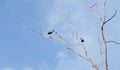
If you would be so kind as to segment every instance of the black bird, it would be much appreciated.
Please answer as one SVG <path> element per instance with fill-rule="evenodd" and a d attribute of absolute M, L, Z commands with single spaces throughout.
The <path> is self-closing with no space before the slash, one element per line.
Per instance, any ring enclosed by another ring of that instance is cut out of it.
<path fill-rule="evenodd" d="M 55 30 L 53 28 L 53 30 L 48 32 L 49 35 L 53 33 Z"/>
<path fill-rule="evenodd" d="M 84 42 L 84 39 L 80 38 L 81 42 Z"/>

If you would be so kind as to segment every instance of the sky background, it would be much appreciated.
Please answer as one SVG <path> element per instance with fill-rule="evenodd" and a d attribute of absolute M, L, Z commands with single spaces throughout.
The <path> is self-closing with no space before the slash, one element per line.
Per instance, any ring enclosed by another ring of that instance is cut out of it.
<path fill-rule="evenodd" d="M 100 28 L 100 21 L 91 13 L 89 7 L 88 9 L 88 4 L 87 0 L 0 0 L 0 70 L 90 70 L 94 70 L 89 63 L 80 58 L 72 52 L 69 50 L 62 44 L 56 41 L 47 39 L 34 32 L 31 31 L 23 28 L 21 25 L 27 26 L 27 27 L 38 30 L 40 32 L 41 32 L 41 28 L 40 24 L 46 28 L 46 32 L 53 28 L 70 43 L 72 42 L 75 43 L 76 41 L 70 39 L 71 37 L 71 33 L 67 24 L 68 20 L 68 13 L 71 13 L 70 18 L 70 22 L 71 20 L 72 24 L 78 32 L 80 36 L 81 37 L 85 39 L 85 45 L 89 50 L 89 54 L 91 58 L 95 58 L 94 59 L 101 67 L 100 62 L 100 58 L 99 51 L 98 53 L 100 47 L 99 40 L 101 41 Z M 120 1 L 118 0 L 108 0 L 107 7 L 107 18 L 109 18 L 114 12 L 114 10 L 117 10 L 118 12 L 115 18 L 106 25 L 105 26 L 105 33 L 107 40 L 115 40 L 120 42 L 120 13 L 120 9 L 119 5 Z M 112 44 L 108 44 L 108 58 L 109 70 L 119 70 L 120 68 L 120 54 L 119 56 L 120 50 L 120 45 L 118 45 L 111 43 Z M 97 9 L 102 16 L 102 14 L 101 9 L 102 11 L 101 4 L 102 0 L 101 1 L 97 1 L 98 3 Z M 35 24 L 32 19 L 34 18 L 38 23 L 39 21 L 40 25 Z"/>

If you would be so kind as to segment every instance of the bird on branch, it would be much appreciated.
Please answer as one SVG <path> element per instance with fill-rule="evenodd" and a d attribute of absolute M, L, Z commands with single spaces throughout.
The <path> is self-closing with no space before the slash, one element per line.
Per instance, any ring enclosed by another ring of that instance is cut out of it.
<path fill-rule="evenodd" d="M 83 37 L 82 39 L 81 37 L 80 39 L 83 44 L 84 41 Z"/>
<path fill-rule="evenodd" d="M 52 34 L 55 30 L 54 29 L 50 31 L 49 30 L 48 35 Z"/>

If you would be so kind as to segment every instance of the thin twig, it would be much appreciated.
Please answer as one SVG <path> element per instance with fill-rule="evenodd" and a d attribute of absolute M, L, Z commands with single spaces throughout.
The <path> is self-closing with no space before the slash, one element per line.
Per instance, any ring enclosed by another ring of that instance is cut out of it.
<path fill-rule="evenodd" d="M 74 36 L 77 40 L 79 45 L 84 52 L 87 57 L 87 51 L 84 45 L 82 45 L 79 38 L 78 33 L 75 29 L 70 21 L 70 15 L 72 14 L 68 13 L 68 24 L 70 28 L 74 35 L 75 33 L 75 36 Z"/>
<path fill-rule="evenodd" d="M 104 22 L 104 24 L 111 20 L 116 16 L 117 12 L 117 10 L 115 10 L 115 12 L 109 19 Z"/>
<path fill-rule="evenodd" d="M 88 53 L 86 48 L 81 42 L 80 40 L 79 43 L 78 43 L 81 48 L 84 52 L 85 56 L 88 56 Z"/>
<path fill-rule="evenodd" d="M 34 23 L 40 26 L 40 27 L 43 32 L 47 30 L 46 29 L 42 24 L 44 23 L 39 23 L 38 21 L 33 18 L 32 20 L 33 22 Z"/>
<path fill-rule="evenodd" d="M 96 3 L 91 6 L 89 7 L 92 8 L 98 4 Z"/>
<path fill-rule="evenodd" d="M 100 45 L 100 54 L 103 55 L 102 46 L 102 44 L 99 38 L 98 37 L 98 42 Z"/>
<path fill-rule="evenodd" d="M 103 9 L 104 15 L 104 20 L 106 17 L 106 6 L 107 0 L 104 0 L 103 5 L 104 3 L 103 7 L 104 11 Z"/>
<path fill-rule="evenodd" d="M 104 8 L 106 6 L 107 0 L 104 0 Z"/>
<path fill-rule="evenodd" d="M 24 25 L 20 25 L 23 29 L 35 32 L 42 36 L 43 36 L 43 33 L 39 32 L 39 31 L 28 27 Z"/>
<path fill-rule="evenodd" d="M 111 43 L 120 44 L 120 42 L 114 41 L 106 41 L 106 43 Z"/>
<path fill-rule="evenodd" d="M 100 20 L 102 20 L 101 15 L 100 17 L 98 13 L 93 7 L 96 5 L 98 4 L 96 3 L 93 5 L 92 6 L 91 0 L 88 0 L 89 7 L 92 13 Z"/>

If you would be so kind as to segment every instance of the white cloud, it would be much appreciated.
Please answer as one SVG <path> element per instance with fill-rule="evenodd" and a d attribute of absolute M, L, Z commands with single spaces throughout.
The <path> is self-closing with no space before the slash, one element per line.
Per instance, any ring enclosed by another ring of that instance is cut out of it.
<path fill-rule="evenodd" d="M 70 59 L 71 55 L 69 55 L 63 52 L 59 52 L 56 54 L 57 60 L 54 66 L 50 66 L 54 64 L 49 64 L 45 62 L 44 63 L 40 65 L 40 70 L 81 70 L 79 69 L 84 70 L 92 70 L 93 69 L 91 65 L 89 63 L 82 59 L 79 58 L 81 57 L 75 56 L 71 58 Z"/>
<path fill-rule="evenodd" d="M 23 67 L 18 70 L 35 70 L 31 67 Z M 2 70 L 17 70 L 15 68 L 5 67 L 6 68 L 2 68 Z"/>
<path fill-rule="evenodd" d="M 51 65 L 53 64 L 50 64 L 45 61 L 43 61 L 43 63 L 42 61 L 38 70 L 52 70 L 52 66 Z"/>
<path fill-rule="evenodd" d="M 7 68 L 3 68 L 2 70 L 14 70 L 16 69 L 5 67 Z"/>
<path fill-rule="evenodd" d="M 79 19 L 80 20 L 83 22 L 84 19 L 81 18 L 82 16 L 85 17 L 87 16 L 83 16 L 87 14 L 82 15 L 84 14 L 82 14 L 85 10 L 85 8 L 83 12 L 83 10 L 84 6 L 82 2 L 84 1 L 76 0 L 72 1 L 74 0 L 54 0 L 54 2 L 53 6 L 49 12 L 48 13 L 47 17 L 46 18 L 51 25 L 53 25 L 60 24 L 60 25 L 65 23 L 66 22 L 62 23 L 61 22 L 61 21 L 65 21 L 66 19 L 67 16 L 68 18 L 68 13 L 71 13 L 72 15 L 71 19 L 75 21 L 77 20 L 77 23 Z"/>
<path fill-rule="evenodd" d="M 33 70 L 33 68 L 29 67 L 22 67 L 21 70 Z"/>
<path fill-rule="evenodd" d="M 62 52 L 58 52 L 56 56 L 57 58 L 58 59 L 63 60 L 69 55 L 67 54 Z"/>
<path fill-rule="evenodd" d="M 63 52 L 58 52 L 56 56 L 59 57 L 58 60 L 57 64 L 56 65 L 53 69 L 54 70 L 75 70 L 80 69 L 80 65 L 79 67 L 80 64 L 78 59 L 76 58 L 68 58 L 71 56 Z"/>

